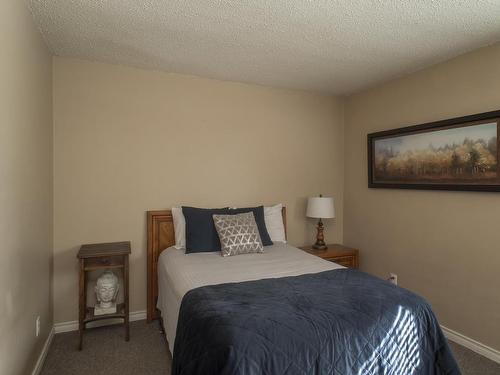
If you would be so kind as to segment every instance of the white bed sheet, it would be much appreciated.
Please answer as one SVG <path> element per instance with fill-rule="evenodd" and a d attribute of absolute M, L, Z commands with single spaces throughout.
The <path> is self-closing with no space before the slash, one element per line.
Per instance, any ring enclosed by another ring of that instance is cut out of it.
<path fill-rule="evenodd" d="M 275 243 L 274 245 L 265 247 L 265 253 L 248 254 L 226 257 L 221 257 L 220 252 L 185 254 L 183 250 L 173 248 L 163 251 L 158 260 L 158 281 L 159 293 L 157 306 L 161 311 L 170 351 L 172 354 L 180 306 L 183 296 L 191 289 L 207 285 L 291 276 L 297 276 L 302 274 L 315 273 L 344 267 L 309 254 L 299 249 L 283 243 Z"/>

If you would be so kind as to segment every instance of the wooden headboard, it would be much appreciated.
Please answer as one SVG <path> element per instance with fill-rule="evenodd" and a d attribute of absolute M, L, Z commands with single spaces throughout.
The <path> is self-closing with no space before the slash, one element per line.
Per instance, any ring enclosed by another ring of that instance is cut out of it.
<path fill-rule="evenodd" d="M 158 210 L 156 211 L 147 211 L 147 301 L 147 321 L 150 322 L 160 317 L 160 313 L 156 307 L 158 295 L 158 286 L 157 265 L 160 254 L 165 250 L 175 244 L 175 239 L 173 221 L 171 210 Z M 286 236 L 286 208 L 282 207 L 282 214 Z"/>

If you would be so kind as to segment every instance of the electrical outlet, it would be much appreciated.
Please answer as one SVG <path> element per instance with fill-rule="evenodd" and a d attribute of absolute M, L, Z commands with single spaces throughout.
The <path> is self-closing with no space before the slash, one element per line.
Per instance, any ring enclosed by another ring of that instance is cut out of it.
<path fill-rule="evenodd" d="M 390 273 L 389 281 L 395 285 L 398 285 L 398 278 L 397 274 L 393 273 Z"/>
<path fill-rule="evenodd" d="M 36 324 L 35 331 L 36 337 L 38 337 L 40 333 L 40 316 L 37 316 L 36 320 Z"/>

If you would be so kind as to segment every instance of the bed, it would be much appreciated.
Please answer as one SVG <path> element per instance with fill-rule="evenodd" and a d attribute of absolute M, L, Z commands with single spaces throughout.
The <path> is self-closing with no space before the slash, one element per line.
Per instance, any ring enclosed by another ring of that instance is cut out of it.
<path fill-rule="evenodd" d="M 147 320 L 149 323 L 161 317 L 160 311 L 157 307 L 159 294 L 158 281 L 158 262 L 161 255 L 165 250 L 174 250 L 175 238 L 172 211 L 168 210 L 156 210 L 147 212 Z M 282 216 L 286 236 L 286 207 L 282 207 Z"/>
<path fill-rule="evenodd" d="M 427 303 L 412 293 L 369 275 L 328 262 L 283 243 L 275 243 L 262 254 L 246 254 L 223 258 L 217 253 L 186 254 L 172 246 L 175 242 L 171 211 L 148 211 L 148 321 L 161 318 L 173 360 L 172 374 L 352 374 L 456 374 L 460 373 L 437 321 Z M 286 225 L 286 210 L 282 209 L 283 220 Z"/>

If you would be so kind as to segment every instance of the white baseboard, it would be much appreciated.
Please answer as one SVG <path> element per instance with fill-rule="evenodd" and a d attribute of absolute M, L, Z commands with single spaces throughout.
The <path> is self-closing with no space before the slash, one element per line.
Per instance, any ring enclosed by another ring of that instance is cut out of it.
<path fill-rule="evenodd" d="M 36 375 L 40 374 L 41 371 L 46 357 L 52 341 L 55 333 L 55 329 L 53 328 L 52 328 L 49 333 L 38 359 L 32 372 L 32 375 Z"/>
<path fill-rule="evenodd" d="M 69 321 L 67 322 L 63 322 L 54 324 L 55 334 L 69 332 L 78 330 L 78 321 Z M 115 321 L 111 319 L 108 320 L 92 322 L 87 324 L 87 328 L 91 328 L 106 325 L 123 322 L 122 318 Z M 141 311 L 129 312 L 129 317 L 130 321 L 146 320 L 146 310 Z"/>
<path fill-rule="evenodd" d="M 441 325 L 441 327 L 445 335 L 449 340 L 454 342 L 467 348 L 495 362 L 500 363 L 500 351 L 496 350 L 466 336 Z"/>

